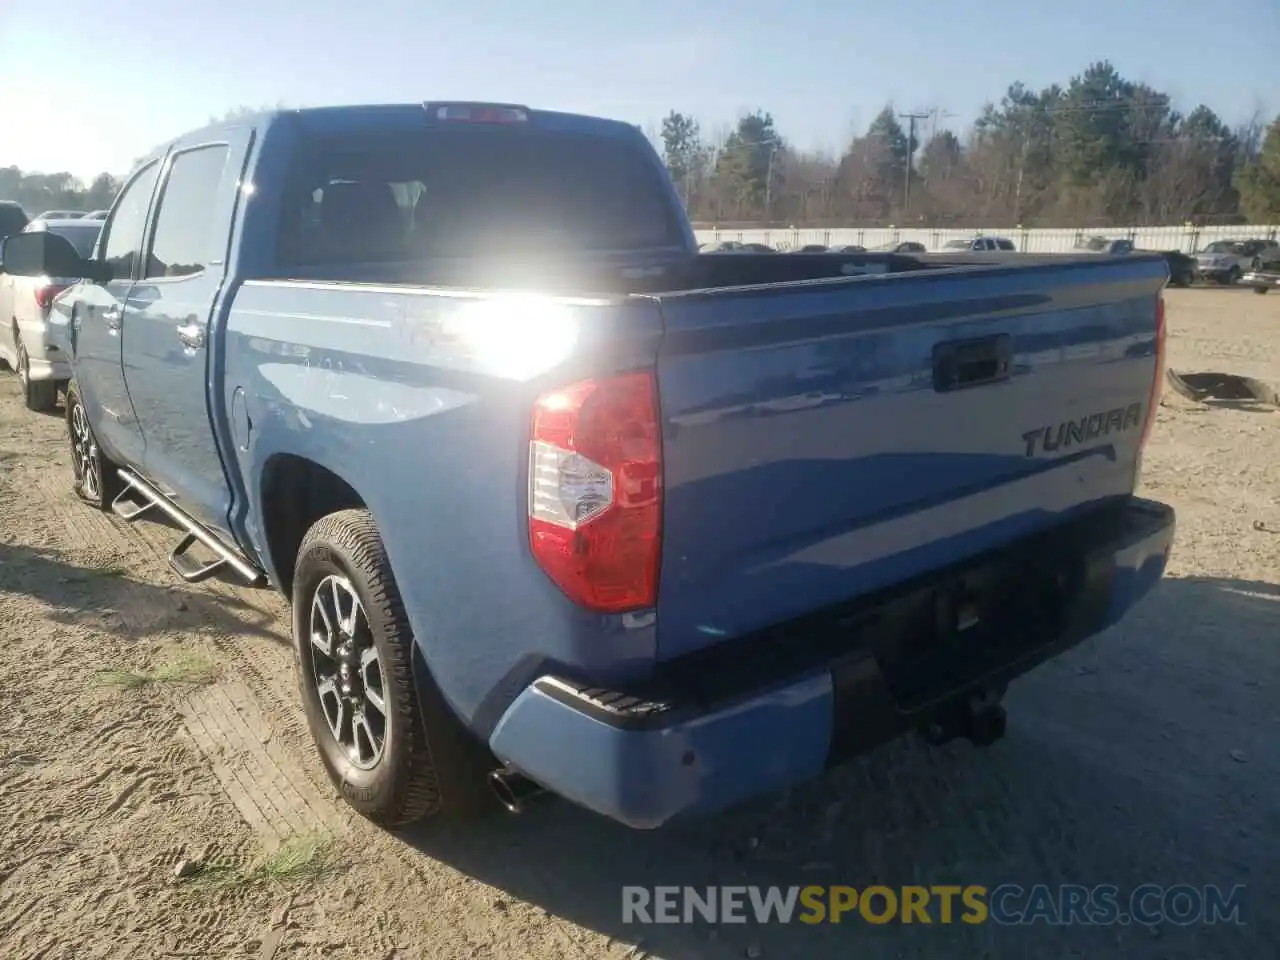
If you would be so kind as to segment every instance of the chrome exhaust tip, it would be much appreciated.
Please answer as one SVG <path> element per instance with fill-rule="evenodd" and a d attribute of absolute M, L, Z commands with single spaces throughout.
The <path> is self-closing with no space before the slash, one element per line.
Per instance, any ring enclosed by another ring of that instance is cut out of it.
<path fill-rule="evenodd" d="M 504 767 L 492 771 L 488 777 L 489 784 L 500 804 L 513 815 L 521 813 L 527 808 L 528 802 L 546 792 L 538 784 L 512 769 Z"/>

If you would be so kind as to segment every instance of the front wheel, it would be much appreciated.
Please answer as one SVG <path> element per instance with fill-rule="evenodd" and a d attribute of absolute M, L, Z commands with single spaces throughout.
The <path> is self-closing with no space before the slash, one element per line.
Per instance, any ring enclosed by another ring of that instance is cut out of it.
<path fill-rule="evenodd" d="M 1268 288 L 1263 286 L 1258 286 L 1253 288 L 1254 293 L 1260 295 L 1264 295 L 1268 292 Z"/>
<path fill-rule="evenodd" d="M 496 765 L 458 720 L 431 679 L 414 682 L 414 640 L 380 535 L 368 510 L 350 508 L 322 518 L 305 534 L 297 556 L 292 591 L 294 648 L 299 685 L 310 730 L 330 779 L 355 810 L 385 828 L 401 827 L 429 815 L 475 813 L 494 805 L 484 785 L 487 768 Z"/>
<path fill-rule="evenodd" d="M 56 381 L 35 381 L 31 379 L 29 355 L 20 337 L 15 336 L 17 357 L 17 371 L 20 384 L 23 390 L 24 402 L 27 409 L 36 412 L 50 412 L 56 408 L 58 397 L 58 385 Z"/>
<path fill-rule="evenodd" d="M 101 510 L 107 510 L 124 486 L 117 473 L 117 465 L 103 454 L 98 444 L 77 385 L 73 380 L 66 388 L 66 414 L 72 457 L 73 489 L 82 500 Z"/>

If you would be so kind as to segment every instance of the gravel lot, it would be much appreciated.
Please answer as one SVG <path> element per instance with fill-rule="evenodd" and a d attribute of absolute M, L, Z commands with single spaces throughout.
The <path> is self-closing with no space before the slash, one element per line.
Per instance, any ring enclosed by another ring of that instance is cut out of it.
<path fill-rule="evenodd" d="M 1274 957 L 1280 926 L 1270 900 L 1280 892 L 1280 532 L 1280 431 L 1273 411 L 1199 405 L 1168 396 L 1146 458 L 1145 493 L 1178 507 L 1179 533 L 1168 579 L 1124 624 L 1027 677 L 1010 690 L 1008 737 L 985 752 L 962 744 L 932 750 L 904 740 L 790 794 L 658 833 L 633 833 L 557 801 L 465 831 L 423 827 L 402 836 L 386 835 L 347 813 L 324 781 L 296 705 L 283 604 L 271 594 L 222 584 L 180 586 L 163 562 L 176 534 L 157 523 L 128 527 L 73 500 L 63 422 L 23 411 L 12 374 L 0 375 L 0 939 L 5 958 L 177 957 L 506 958 L 848 958 Z M 1247 885 L 1246 926 L 1062 928 L 941 925 L 633 927 L 620 922 L 623 884 L 844 883 L 860 887 L 875 883 Z M 1241 372 L 1280 384 L 1280 296 L 1198 289 L 1169 291 L 1170 362 L 1176 369 Z"/>

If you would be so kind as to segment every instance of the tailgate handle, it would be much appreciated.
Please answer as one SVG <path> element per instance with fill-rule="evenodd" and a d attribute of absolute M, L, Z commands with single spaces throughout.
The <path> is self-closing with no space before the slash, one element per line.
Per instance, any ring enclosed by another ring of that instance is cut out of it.
<path fill-rule="evenodd" d="M 933 381 L 935 391 L 943 392 L 1003 382 L 1009 379 L 1013 352 L 1012 337 L 1006 333 L 989 337 L 945 342 L 935 345 L 933 353 Z"/>

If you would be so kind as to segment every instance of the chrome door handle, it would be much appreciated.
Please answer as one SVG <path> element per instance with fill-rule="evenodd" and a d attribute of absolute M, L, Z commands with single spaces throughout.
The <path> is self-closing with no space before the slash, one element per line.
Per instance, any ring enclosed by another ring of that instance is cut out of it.
<path fill-rule="evenodd" d="M 185 347 L 192 350 L 202 348 L 205 342 L 205 333 L 202 325 L 192 322 L 176 327 L 178 337 Z"/>
<path fill-rule="evenodd" d="M 123 311 L 121 306 L 106 307 L 102 312 L 103 318 L 109 330 L 114 331 L 118 331 L 121 327 Z"/>

